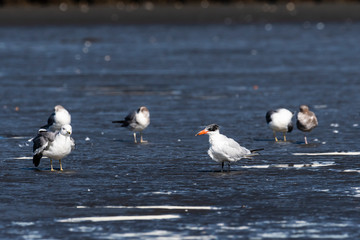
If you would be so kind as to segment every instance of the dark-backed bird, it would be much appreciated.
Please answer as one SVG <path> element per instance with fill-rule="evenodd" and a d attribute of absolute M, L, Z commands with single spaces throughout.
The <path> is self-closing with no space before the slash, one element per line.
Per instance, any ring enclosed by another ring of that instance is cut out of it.
<path fill-rule="evenodd" d="M 209 141 L 210 147 L 208 151 L 208 155 L 215 161 L 221 164 L 221 171 L 223 171 L 225 161 L 228 163 L 228 171 L 230 171 L 230 163 L 236 162 L 243 158 L 249 158 L 253 156 L 255 152 L 264 149 L 250 150 L 242 146 L 231 138 L 229 138 L 224 135 L 220 133 L 218 124 L 210 124 L 204 129 L 196 134 L 195 136 L 205 134 L 209 135 Z"/>
<path fill-rule="evenodd" d="M 290 132 L 293 130 L 293 126 L 292 121 L 293 113 L 288 110 L 284 108 L 280 108 L 276 110 L 271 110 L 266 113 L 266 121 L 268 125 L 273 131 L 275 141 L 279 141 L 278 140 L 276 136 L 276 132 L 282 132 L 284 141 L 286 141 L 286 132 Z"/>
<path fill-rule="evenodd" d="M 298 129 L 304 132 L 305 135 L 304 136 L 305 144 L 309 144 L 308 143 L 306 135 L 306 132 L 309 132 L 317 126 L 318 126 L 318 121 L 316 116 L 314 112 L 310 111 L 308 106 L 306 105 L 301 105 L 300 107 L 300 111 L 297 115 L 297 120 L 296 124 Z"/>
<path fill-rule="evenodd" d="M 36 167 L 40 164 L 40 160 L 44 155 L 50 159 L 51 171 L 54 171 L 52 163 L 52 159 L 59 160 L 60 167 L 60 171 L 63 171 L 61 160 L 67 156 L 73 150 L 75 146 L 75 142 L 71 137 L 72 131 L 72 127 L 69 125 L 63 125 L 59 131 L 54 132 L 48 131 L 45 129 L 40 129 L 37 136 L 32 140 L 34 144 L 33 147 L 33 162 Z"/>
<path fill-rule="evenodd" d="M 63 125 L 70 125 L 71 123 L 71 116 L 67 110 L 62 106 L 60 105 L 56 105 L 54 108 L 54 112 L 49 116 L 47 124 L 41 127 L 41 128 L 48 129 L 51 131 L 59 131 Z"/>
<path fill-rule="evenodd" d="M 148 141 L 143 140 L 142 131 L 146 128 L 147 128 L 150 123 L 150 113 L 148 109 L 144 106 L 143 106 L 132 112 L 127 115 L 124 120 L 114 121 L 111 122 L 116 123 L 122 123 L 121 127 L 126 127 L 131 131 L 133 131 L 134 141 L 136 143 L 137 143 L 136 132 L 140 132 L 140 142 L 143 143 Z"/>

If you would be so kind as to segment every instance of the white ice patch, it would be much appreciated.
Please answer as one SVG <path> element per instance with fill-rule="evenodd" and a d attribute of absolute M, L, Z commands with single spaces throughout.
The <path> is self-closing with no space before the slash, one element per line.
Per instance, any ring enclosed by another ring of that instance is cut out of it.
<path fill-rule="evenodd" d="M 252 165 L 242 166 L 241 168 L 249 169 L 253 168 L 257 169 L 276 168 L 303 168 L 310 167 L 314 168 L 319 167 L 323 167 L 335 165 L 335 162 L 312 162 L 308 164 L 303 163 L 297 164 L 279 164 L 261 165 Z"/>
<path fill-rule="evenodd" d="M 351 196 L 356 197 L 360 197 L 360 187 L 352 187 L 351 190 L 352 188 L 353 195 Z"/>
<path fill-rule="evenodd" d="M 168 192 L 153 192 L 150 194 L 154 194 L 165 195 L 170 195 L 173 193 L 170 191 L 166 191 Z"/>
<path fill-rule="evenodd" d="M 108 235 L 103 235 L 102 234 L 101 239 L 129 239 L 127 238 L 134 239 L 173 239 L 175 240 L 180 239 L 184 239 L 184 237 L 178 234 L 175 234 L 172 232 L 167 231 L 163 230 L 153 230 L 155 231 L 148 232 L 144 232 L 126 233 L 112 233 Z M 193 239 L 199 239 L 197 238 L 190 238 Z M 202 239 L 204 238 L 199 238 Z"/>
<path fill-rule="evenodd" d="M 345 169 L 347 170 L 343 170 L 343 172 L 354 173 L 360 173 L 360 170 L 352 169 Z"/>
<path fill-rule="evenodd" d="M 69 231 L 72 232 L 88 233 L 91 232 L 104 230 L 103 229 L 102 227 L 92 227 L 82 226 L 78 226 L 80 227 L 75 227 L 69 228 Z"/>
<path fill-rule="evenodd" d="M 338 156 L 347 156 L 360 155 L 360 152 L 324 152 L 320 153 L 292 153 L 292 155 L 301 156 Z"/>
<path fill-rule="evenodd" d="M 248 230 L 251 228 L 247 226 L 228 226 L 223 223 L 219 223 L 219 224 L 216 225 L 221 228 L 223 230 Z"/>
<path fill-rule="evenodd" d="M 240 168 L 246 168 L 244 169 L 249 168 L 254 168 L 263 169 L 268 168 L 271 166 L 269 165 L 249 165 L 247 166 L 243 166 Z"/>
<path fill-rule="evenodd" d="M 9 137 L 9 139 L 26 139 L 29 137 L 21 136 L 16 136 L 12 137 Z"/>
<path fill-rule="evenodd" d="M 219 210 L 222 208 L 210 206 L 178 206 L 160 205 L 156 205 L 154 206 L 99 206 L 95 208 L 97 208 L 124 209 L 157 209 L 176 210 Z M 89 208 L 91 207 L 83 206 L 78 206 L 75 208 Z"/>
<path fill-rule="evenodd" d="M 21 157 L 13 158 L 16 160 L 27 160 L 32 159 L 32 157 L 28 157 L 24 156 L 26 157 Z"/>
<path fill-rule="evenodd" d="M 12 225 L 24 227 L 35 225 L 35 223 L 33 222 L 12 222 Z"/>
<path fill-rule="evenodd" d="M 176 219 L 181 217 L 178 215 L 170 214 L 166 214 L 168 215 L 153 215 L 133 216 L 104 216 L 84 217 L 75 218 L 59 219 L 55 221 L 58 222 L 67 223 L 90 222 L 98 222 L 119 221 L 129 221 L 150 220 L 157 220 L 172 219 Z"/>

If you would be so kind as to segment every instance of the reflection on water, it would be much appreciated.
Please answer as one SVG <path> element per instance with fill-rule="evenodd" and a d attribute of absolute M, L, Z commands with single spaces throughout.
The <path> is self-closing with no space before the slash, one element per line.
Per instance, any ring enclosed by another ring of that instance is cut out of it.
<path fill-rule="evenodd" d="M 243 238 L 247 239 L 286 238 L 359 238 L 358 228 L 359 218 L 353 211 L 357 208 L 359 168 L 358 156 L 349 154 L 358 151 L 359 115 L 359 66 L 360 46 L 358 42 L 359 24 L 327 24 L 320 28 L 315 24 L 274 24 L 265 28 L 261 25 L 200 25 L 196 26 L 168 25 L 63 27 L 1 28 L 0 33 L 1 126 L 0 139 L 2 147 L 0 179 L 2 192 L 0 203 L 2 218 L 0 222 L 1 238 L 84 238 L 107 239 L 121 238 L 174 239 Z M 62 161 L 65 171 L 50 173 L 48 160 L 44 159 L 39 168 L 34 168 L 31 161 L 32 144 L 26 140 L 34 137 L 57 103 L 65 106 L 72 115 L 73 136 L 77 144 L 76 150 Z M 221 173 L 218 165 L 207 156 L 208 138 L 194 138 L 198 129 L 211 123 L 219 123 L 222 132 L 246 147 L 265 148 L 259 156 L 233 164 L 230 172 Z M 269 109 L 284 107 L 296 111 L 301 104 L 311 105 L 319 119 L 319 126 L 309 134 L 310 146 L 303 145 L 303 134 L 297 130 L 287 135 L 289 142 L 273 142 L 271 130 L 266 126 L 265 114 Z M 151 112 L 152 122 L 144 133 L 149 144 L 133 144 L 131 132 L 113 125 L 110 121 L 126 116 L 129 111 L 145 104 Z"/>

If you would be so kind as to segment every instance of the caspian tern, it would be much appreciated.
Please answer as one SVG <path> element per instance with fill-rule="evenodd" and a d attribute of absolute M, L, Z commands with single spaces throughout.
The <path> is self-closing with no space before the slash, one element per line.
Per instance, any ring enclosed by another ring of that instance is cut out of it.
<path fill-rule="evenodd" d="M 304 132 L 304 134 L 307 132 L 309 132 L 318 125 L 318 121 L 316 116 L 314 112 L 310 111 L 308 106 L 306 105 L 301 105 L 300 107 L 300 111 L 297 115 L 297 120 L 296 124 L 298 129 Z M 308 144 L 306 135 L 304 135 L 305 144 Z"/>
<path fill-rule="evenodd" d="M 221 164 L 221 170 L 223 173 L 224 163 L 227 162 L 228 164 L 228 171 L 230 171 L 230 163 L 238 161 L 243 158 L 249 158 L 255 154 L 251 154 L 264 149 L 250 150 L 246 148 L 241 146 L 233 139 L 229 138 L 222 134 L 220 134 L 219 127 L 217 124 L 210 124 L 204 129 L 196 134 L 195 136 L 199 135 L 208 134 L 209 138 L 210 147 L 208 151 L 208 155 L 215 161 Z"/>
<path fill-rule="evenodd" d="M 135 111 L 130 113 L 126 116 L 124 120 L 114 121 L 111 122 L 116 123 L 122 123 L 121 127 L 126 127 L 131 131 L 133 131 L 134 138 L 134 142 L 137 143 L 136 134 L 136 132 L 140 132 L 140 141 L 141 143 L 148 142 L 143 140 L 142 132 L 150 123 L 150 114 L 148 109 L 144 106 L 141 107 Z"/>
<path fill-rule="evenodd" d="M 275 141 L 279 141 L 278 140 L 276 136 L 276 132 L 281 132 L 283 133 L 284 141 L 286 141 L 286 132 L 290 132 L 293 130 L 293 126 L 292 121 L 293 113 L 288 110 L 284 108 L 280 108 L 276 110 L 271 110 L 266 113 L 266 121 L 268 125 L 273 131 Z"/>
<path fill-rule="evenodd" d="M 70 136 L 72 132 L 72 127 L 69 125 L 63 125 L 60 131 L 50 132 L 45 129 L 40 129 L 37 136 L 32 140 L 34 144 L 33 147 L 33 162 L 36 167 L 40 164 L 40 159 L 41 161 L 42 156 L 46 156 L 50 158 L 51 171 L 54 171 L 52 163 L 52 159 L 59 160 L 60 167 L 60 171 L 63 171 L 61 160 L 69 154 L 73 150 L 75 146 L 75 142 Z"/>
<path fill-rule="evenodd" d="M 63 125 L 70 125 L 71 123 L 71 116 L 67 110 L 62 106 L 60 105 L 56 105 L 54 108 L 54 112 L 49 116 L 47 125 L 42 126 L 41 128 L 48 129 L 52 131 L 59 131 Z"/>

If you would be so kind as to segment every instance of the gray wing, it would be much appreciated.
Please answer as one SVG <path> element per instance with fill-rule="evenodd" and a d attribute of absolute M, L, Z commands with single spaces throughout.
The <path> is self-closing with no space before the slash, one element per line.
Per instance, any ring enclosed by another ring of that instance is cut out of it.
<path fill-rule="evenodd" d="M 49 142 L 53 142 L 57 133 L 58 132 L 49 132 L 43 129 L 41 129 L 36 137 L 32 140 L 34 144 L 33 147 L 33 154 L 36 155 L 43 152 L 48 146 Z"/>
<path fill-rule="evenodd" d="M 136 111 L 130 113 L 125 117 L 125 121 L 128 125 L 134 122 L 136 122 Z"/>
<path fill-rule="evenodd" d="M 234 140 L 223 135 L 222 144 L 217 145 L 216 147 L 212 146 L 214 149 L 215 154 L 221 159 L 227 159 L 231 161 L 236 161 L 247 156 L 250 152 L 249 150 L 241 146 Z"/>
<path fill-rule="evenodd" d="M 48 128 L 54 124 L 55 120 L 55 112 L 53 113 L 49 116 L 47 125 L 42 126 L 41 128 Z"/>
<path fill-rule="evenodd" d="M 240 146 L 236 141 L 230 138 L 229 137 L 226 145 L 227 145 L 225 152 L 228 156 L 232 158 L 237 159 L 244 157 L 248 154 L 250 154 L 250 151 L 244 147 Z"/>
<path fill-rule="evenodd" d="M 50 142 L 54 141 L 57 131 L 56 133 L 52 132 L 48 132 L 44 129 L 40 129 L 37 136 L 32 140 L 34 144 L 33 147 L 33 162 L 36 167 L 38 166 L 43 155 L 43 151 L 47 148 Z"/>
<path fill-rule="evenodd" d="M 124 120 L 112 121 L 114 123 L 122 123 L 121 127 L 127 127 L 131 124 L 136 122 L 136 111 L 129 113 L 125 118 Z"/>

